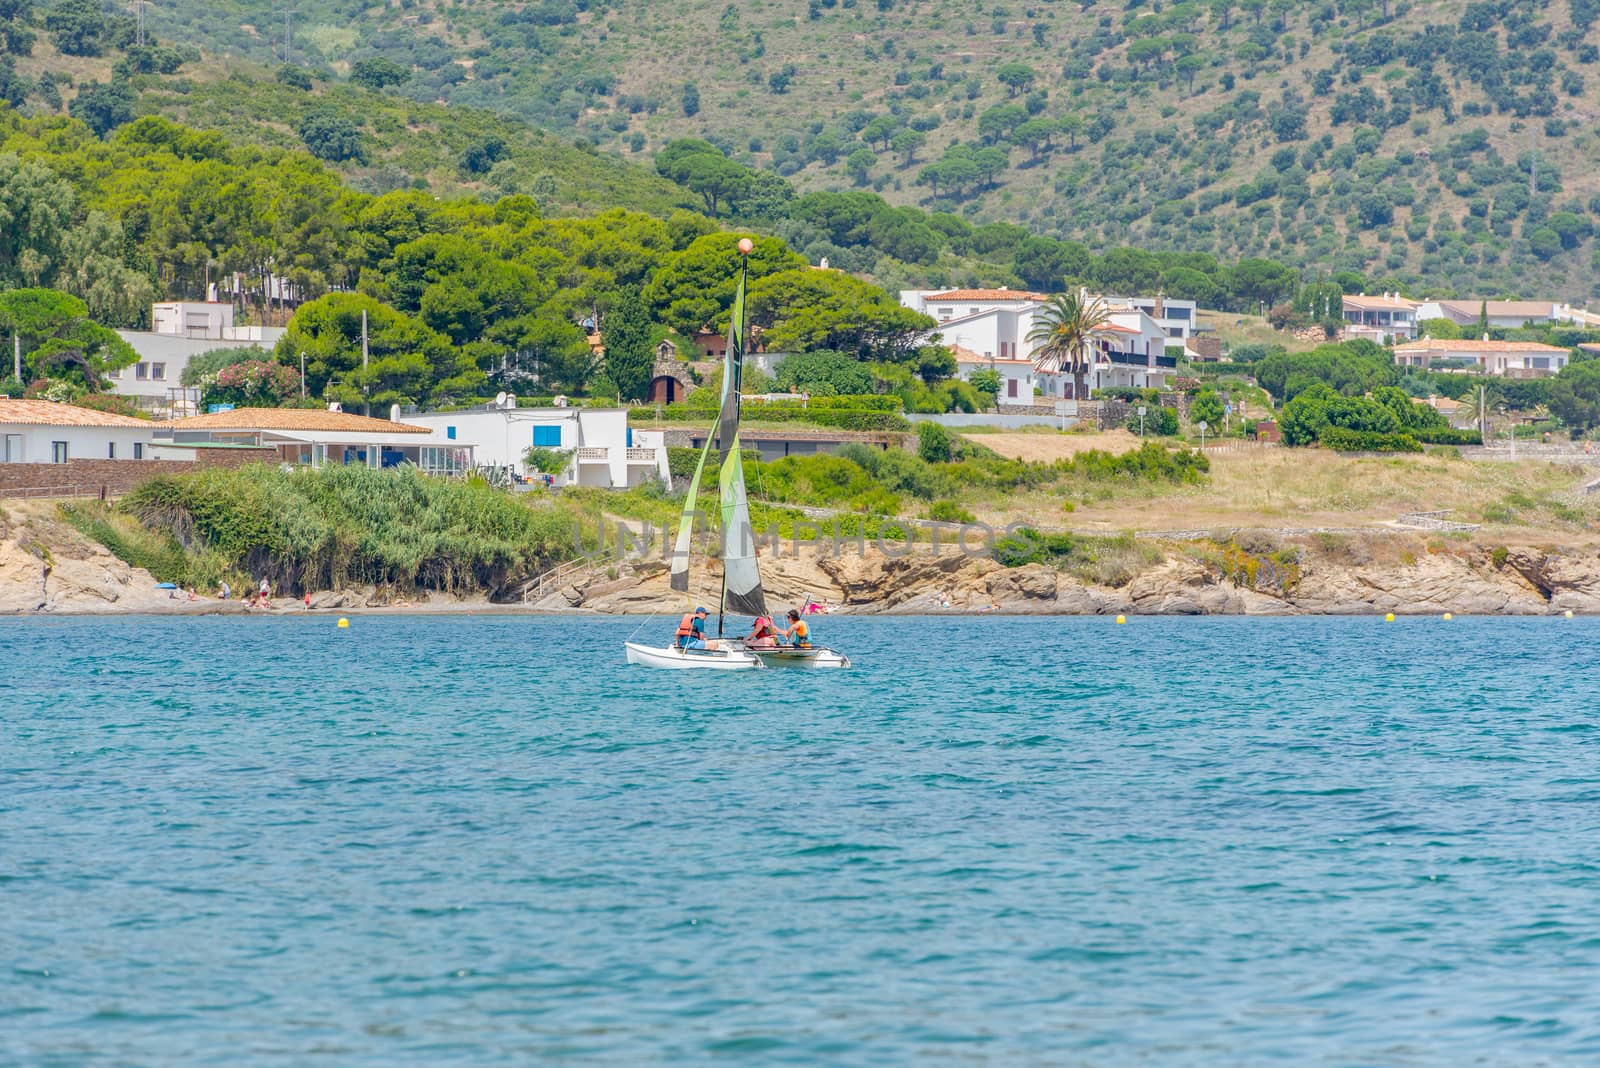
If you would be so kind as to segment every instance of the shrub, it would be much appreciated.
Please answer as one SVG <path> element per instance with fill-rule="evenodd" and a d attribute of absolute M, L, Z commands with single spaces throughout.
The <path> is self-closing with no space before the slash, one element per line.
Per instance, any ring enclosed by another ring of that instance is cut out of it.
<path fill-rule="evenodd" d="M 966 524 L 975 522 L 975 515 L 952 500 L 936 500 L 929 508 L 929 518 L 934 521 Z"/>
<path fill-rule="evenodd" d="M 950 436 L 944 427 L 936 423 L 922 422 L 917 425 L 918 445 L 918 455 L 924 462 L 933 463 L 949 462 L 952 457 L 952 445 Z"/>
<path fill-rule="evenodd" d="M 1395 431 L 1367 431 L 1331 426 L 1323 430 L 1320 436 L 1320 443 L 1329 449 L 1346 452 L 1422 452 L 1422 448 L 1417 439 L 1409 434 Z"/>
<path fill-rule="evenodd" d="M 1173 436 L 1178 434 L 1180 429 L 1180 421 L 1175 409 L 1148 403 L 1146 415 L 1142 417 L 1135 411 L 1130 414 L 1125 427 L 1136 434 L 1141 432 L 1141 419 L 1143 433 L 1161 436 Z"/>

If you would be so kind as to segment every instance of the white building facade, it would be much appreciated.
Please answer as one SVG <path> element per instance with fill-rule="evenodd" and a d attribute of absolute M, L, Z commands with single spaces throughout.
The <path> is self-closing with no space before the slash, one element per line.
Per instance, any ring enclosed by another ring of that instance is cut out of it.
<path fill-rule="evenodd" d="M 0 463 L 65 463 L 71 460 L 135 460 L 154 459 L 146 453 L 154 435 L 154 426 L 147 421 L 51 401 L 0 398 Z"/>
<path fill-rule="evenodd" d="M 197 414 L 198 390 L 182 387 L 182 373 L 193 357 L 220 348 L 262 348 L 264 359 L 271 359 L 271 349 L 287 330 L 281 327 L 235 326 L 233 304 L 217 302 L 182 301 L 152 304 L 152 331 L 115 331 L 139 354 L 136 364 L 108 375 L 111 391 L 133 400 L 140 408 L 179 418 Z"/>
<path fill-rule="evenodd" d="M 566 468 L 557 474 L 558 483 L 586 486 L 625 488 L 640 485 L 653 478 L 671 484 L 663 431 L 634 430 L 628 423 L 626 409 L 559 407 L 520 408 L 509 398 L 505 403 L 458 411 L 406 414 L 405 422 L 431 428 L 448 441 L 471 443 L 479 464 L 507 468 L 523 474 L 533 473 L 523 456 L 531 446 L 568 452 Z"/>
<path fill-rule="evenodd" d="M 1547 377 L 1558 373 L 1570 361 L 1570 350 L 1538 343 L 1469 339 L 1455 340 L 1427 338 L 1395 346 L 1394 361 L 1400 366 L 1449 370 L 1456 369 L 1497 376 L 1519 378 Z"/>
<path fill-rule="evenodd" d="M 999 289 L 942 291 L 919 290 L 901 291 L 901 304 L 934 317 L 941 324 L 927 338 L 939 337 L 956 352 L 959 377 L 968 378 L 973 371 L 986 368 L 1000 372 L 1002 380 L 998 403 L 1006 407 L 1077 400 L 1073 375 L 1066 372 L 1041 372 L 1034 370 L 1037 345 L 1027 339 L 1048 296 L 1037 293 Z M 1165 389 L 1177 359 L 1166 355 L 1171 326 L 1142 310 L 1139 299 L 1108 300 L 1110 326 L 1095 346 L 1095 358 L 1084 383 L 1088 391 L 1120 387 Z"/>

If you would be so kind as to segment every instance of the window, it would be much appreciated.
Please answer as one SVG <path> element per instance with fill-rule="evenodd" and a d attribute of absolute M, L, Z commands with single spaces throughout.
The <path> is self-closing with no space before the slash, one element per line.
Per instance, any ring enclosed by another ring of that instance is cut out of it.
<path fill-rule="evenodd" d="M 122 376 L 122 369 L 115 369 L 113 370 L 109 370 L 105 372 L 105 377 L 112 379 L 120 379 Z"/>
<path fill-rule="evenodd" d="M 68 459 L 68 443 L 64 441 L 52 441 L 52 463 L 66 463 Z"/>
<path fill-rule="evenodd" d="M 133 459 L 138 460 L 143 459 L 144 448 L 143 443 L 136 442 L 133 446 Z"/>
<path fill-rule="evenodd" d="M 532 444 L 537 447 L 561 447 L 561 428 L 558 424 L 549 426 L 534 426 Z"/>
<path fill-rule="evenodd" d="M 160 381 L 165 380 L 166 374 L 166 368 L 164 363 L 150 363 L 150 376 L 152 380 Z"/>
<path fill-rule="evenodd" d="M 6 434 L 0 444 L 0 462 L 13 463 L 20 463 L 23 459 L 22 438 L 21 434 Z"/>
<path fill-rule="evenodd" d="M 1008 398 L 1018 398 L 1018 383 L 1016 379 L 1007 379 L 1007 394 Z"/>
<path fill-rule="evenodd" d="M 135 374 L 136 380 L 148 380 L 150 373 L 150 365 L 145 362 L 141 362 L 136 365 Z"/>
<path fill-rule="evenodd" d="M 455 440 L 457 436 L 457 428 L 454 426 L 446 426 L 446 436 L 448 440 Z"/>
<path fill-rule="evenodd" d="M 114 442 L 108 442 L 108 459 L 116 459 L 116 446 Z"/>

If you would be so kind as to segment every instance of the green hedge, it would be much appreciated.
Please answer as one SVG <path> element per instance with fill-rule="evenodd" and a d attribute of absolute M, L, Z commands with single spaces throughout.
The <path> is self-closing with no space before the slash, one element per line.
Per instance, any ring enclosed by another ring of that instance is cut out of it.
<path fill-rule="evenodd" d="M 765 406 L 755 410 L 745 409 L 748 418 L 765 422 L 793 423 L 857 431 L 909 431 L 910 423 L 896 411 L 849 409 L 803 409 L 786 406 Z M 683 409 L 667 406 L 660 411 L 661 421 L 706 423 L 708 414 L 705 410 Z M 629 409 L 629 420 L 636 423 L 650 423 L 656 420 L 657 412 L 647 408 Z"/>
<path fill-rule="evenodd" d="M 1408 433 L 1351 430 L 1340 427 L 1329 427 L 1323 430 L 1319 438 L 1320 444 L 1330 449 L 1343 452 L 1423 452 L 1422 447 L 1417 438 Z"/>
<path fill-rule="evenodd" d="M 1410 430 L 1409 434 L 1420 442 L 1426 444 L 1449 445 L 1482 445 L 1482 436 L 1478 431 L 1452 428 L 1423 428 Z"/>

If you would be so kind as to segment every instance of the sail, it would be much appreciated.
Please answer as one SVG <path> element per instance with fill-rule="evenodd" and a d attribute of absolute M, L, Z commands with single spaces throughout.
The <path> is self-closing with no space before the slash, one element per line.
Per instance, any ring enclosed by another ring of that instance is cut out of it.
<path fill-rule="evenodd" d="M 728 346 L 724 357 L 719 436 L 722 462 L 726 463 L 736 437 L 740 412 L 739 391 L 741 387 L 742 363 L 745 352 L 745 272 L 741 270 L 731 314 Z"/>
<path fill-rule="evenodd" d="M 674 590 L 687 593 L 689 588 L 689 569 L 699 490 L 703 470 L 711 449 L 712 439 L 709 433 L 690 482 L 671 560 L 670 587 Z"/>
<path fill-rule="evenodd" d="M 756 555 L 755 538 L 750 518 L 736 430 L 730 440 L 732 447 L 722 465 L 720 477 L 720 493 L 722 524 L 723 598 L 721 611 L 760 616 L 768 615 Z"/>

